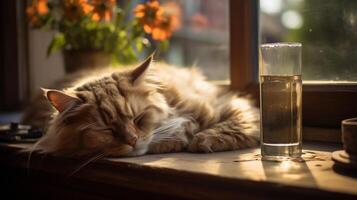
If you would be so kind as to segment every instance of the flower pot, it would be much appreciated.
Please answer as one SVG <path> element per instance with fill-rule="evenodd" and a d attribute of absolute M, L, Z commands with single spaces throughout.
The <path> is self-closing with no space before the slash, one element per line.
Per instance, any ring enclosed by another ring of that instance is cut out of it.
<path fill-rule="evenodd" d="M 64 50 L 63 53 L 64 57 L 65 71 L 67 73 L 71 73 L 82 70 L 90 69 L 103 68 L 108 67 L 111 63 L 111 55 L 102 51 L 98 50 Z"/>

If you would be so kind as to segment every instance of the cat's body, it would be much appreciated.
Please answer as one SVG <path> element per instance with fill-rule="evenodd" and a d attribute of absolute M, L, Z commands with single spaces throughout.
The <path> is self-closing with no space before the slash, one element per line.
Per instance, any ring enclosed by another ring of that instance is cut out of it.
<path fill-rule="evenodd" d="M 175 68 L 156 63 L 149 67 L 152 58 L 150 58 L 141 65 L 134 69 L 127 69 L 116 72 L 111 72 L 80 80 L 72 87 L 66 89 L 62 92 L 55 90 L 47 90 L 46 96 L 58 112 L 54 112 L 47 128 L 45 136 L 35 145 L 35 150 L 62 155 L 77 156 L 100 153 L 107 156 L 134 156 L 149 153 L 163 153 L 184 151 L 195 152 L 212 152 L 238 149 L 250 147 L 257 145 L 259 130 L 258 126 L 259 118 L 258 112 L 247 99 L 238 97 L 228 92 L 222 91 L 212 84 L 204 80 L 203 76 L 196 70 L 190 69 Z M 47 116 L 42 116 L 43 122 Z"/>

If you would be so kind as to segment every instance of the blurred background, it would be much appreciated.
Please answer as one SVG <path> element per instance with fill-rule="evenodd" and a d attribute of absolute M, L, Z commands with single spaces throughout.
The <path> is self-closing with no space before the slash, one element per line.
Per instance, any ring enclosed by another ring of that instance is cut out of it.
<path fill-rule="evenodd" d="M 259 0 L 256 14 L 260 18 L 255 26 L 259 29 L 258 39 L 259 43 L 284 42 L 301 42 L 303 46 L 303 80 L 311 82 L 357 82 L 357 16 L 357 1 L 353 0 Z M 2 75 L 2 85 L 0 101 L 1 110 L 12 110 L 22 108 L 25 103 L 38 92 L 40 87 L 49 87 L 53 82 L 62 78 L 65 74 L 64 66 L 65 62 L 62 52 L 58 51 L 47 56 L 48 47 L 57 31 L 36 29 L 29 25 L 29 17 L 26 13 L 26 8 L 31 5 L 32 1 L 19 1 L 3 0 L 1 4 L 1 24 L 7 28 L 3 29 L 1 38 L 3 59 L 1 71 Z M 170 5 L 169 9 L 176 11 L 179 23 L 168 40 L 167 48 L 159 53 L 156 59 L 183 67 L 195 66 L 200 68 L 209 80 L 229 82 L 230 56 L 234 56 L 235 52 L 229 52 L 230 37 L 236 37 L 229 34 L 229 28 L 230 20 L 238 21 L 241 19 L 229 19 L 229 0 L 167 0 L 159 1 L 161 5 Z M 133 11 L 138 4 L 144 4 L 148 2 L 143 0 L 123 1 L 111 0 L 120 6 L 130 2 L 128 10 Z M 141 60 L 154 49 L 158 47 L 154 45 L 138 54 L 137 61 Z M 131 20 L 136 16 L 132 12 L 125 20 Z M 258 66 L 252 66 L 256 72 Z"/>
<path fill-rule="evenodd" d="M 156 56 L 156 60 L 165 62 L 182 67 L 189 67 L 194 66 L 199 67 L 210 80 L 227 80 L 229 76 L 229 0 L 176 0 L 169 1 L 167 0 L 160 3 L 174 2 L 175 7 L 180 13 L 179 17 L 181 22 L 179 28 L 173 33 L 167 50 L 161 52 L 159 56 Z M 36 93 L 39 87 L 47 87 L 55 80 L 60 79 L 65 74 L 63 57 L 61 52 L 54 53 L 49 57 L 46 56 L 47 47 L 51 41 L 51 39 L 55 33 L 38 30 L 29 28 L 28 32 L 30 76 L 31 87 L 30 92 L 32 95 Z M 131 0 L 131 10 L 136 5 L 145 1 Z M 145 58 L 148 52 L 141 55 L 139 60 Z"/>
<path fill-rule="evenodd" d="M 226 80 L 229 76 L 229 0 L 181 0 L 176 1 L 182 10 L 182 27 L 176 32 L 171 40 L 170 48 L 163 58 L 169 63 L 170 63 L 182 66 L 196 66 L 202 69 L 209 80 Z"/>
<path fill-rule="evenodd" d="M 281 42 L 300 42 L 303 44 L 302 55 L 303 80 L 307 81 L 324 82 L 342 82 L 357 81 L 357 1 L 353 0 L 260 0 L 260 43 Z"/>

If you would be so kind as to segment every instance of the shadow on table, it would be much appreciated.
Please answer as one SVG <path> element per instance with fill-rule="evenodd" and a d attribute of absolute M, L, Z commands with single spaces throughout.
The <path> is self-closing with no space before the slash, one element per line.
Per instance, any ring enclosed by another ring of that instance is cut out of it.
<path fill-rule="evenodd" d="M 357 173 L 356 169 L 348 169 L 344 167 L 337 164 L 334 164 L 332 168 L 335 172 L 341 175 L 355 178 L 357 179 Z"/>

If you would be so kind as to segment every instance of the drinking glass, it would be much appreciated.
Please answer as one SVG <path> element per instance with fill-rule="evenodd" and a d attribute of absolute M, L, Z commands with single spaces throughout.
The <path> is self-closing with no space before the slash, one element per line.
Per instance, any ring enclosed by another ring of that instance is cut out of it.
<path fill-rule="evenodd" d="M 294 157 L 300 157 L 302 150 L 302 129 L 301 125 L 302 119 L 302 90 L 301 67 L 301 43 L 272 43 L 260 45 L 259 66 L 260 101 L 261 123 L 261 152 L 263 160 L 279 160 Z"/>

